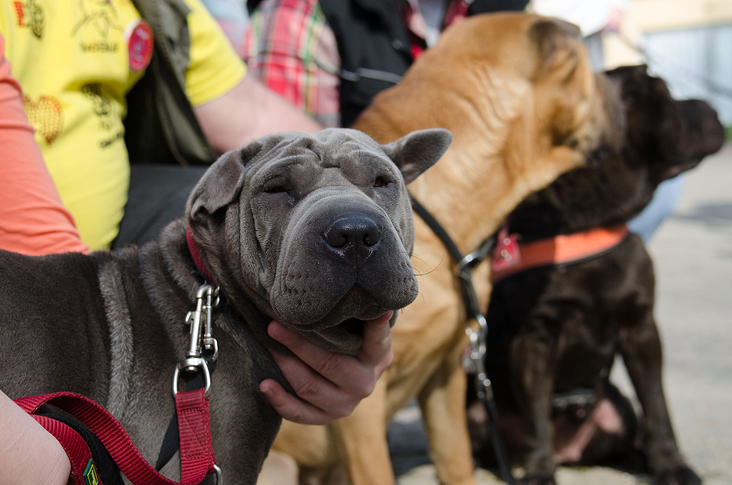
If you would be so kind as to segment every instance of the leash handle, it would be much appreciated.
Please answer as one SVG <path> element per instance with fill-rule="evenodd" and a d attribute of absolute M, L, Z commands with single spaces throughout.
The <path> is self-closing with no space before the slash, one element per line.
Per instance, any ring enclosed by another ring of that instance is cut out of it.
<path fill-rule="evenodd" d="M 45 416 L 44 415 L 30 415 L 52 435 L 59 441 L 68 457 L 71 467 L 71 483 L 78 485 L 84 485 L 85 479 L 89 479 L 89 483 L 94 483 L 94 477 L 99 481 L 95 466 L 90 466 L 90 462 L 93 463 L 92 454 L 86 442 L 81 435 L 68 425 L 55 419 Z"/>
<path fill-rule="evenodd" d="M 181 442 L 181 482 L 176 482 L 165 477 L 155 470 L 140 453 L 120 423 L 105 409 L 93 401 L 76 393 L 62 392 L 16 399 L 15 403 L 32 415 L 44 404 L 53 405 L 69 413 L 90 429 L 100 440 L 126 477 L 135 485 L 197 485 L 210 473 L 216 473 L 221 485 L 221 475 L 214 456 L 211 440 L 208 398 L 202 388 L 192 391 L 181 391 L 176 396 L 176 407 L 179 418 L 179 430 Z"/>

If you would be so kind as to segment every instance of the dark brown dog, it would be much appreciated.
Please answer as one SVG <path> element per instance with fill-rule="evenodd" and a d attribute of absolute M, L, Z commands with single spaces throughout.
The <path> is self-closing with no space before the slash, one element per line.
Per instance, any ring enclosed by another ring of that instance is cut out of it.
<path fill-rule="evenodd" d="M 522 483 L 554 484 L 555 464 L 564 462 L 589 463 L 628 451 L 633 445 L 635 432 L 633 408 L 607 380 L 616 353 L 623 357 L 644 413 L 642 436 L 647 463 L 660 484 L 699 484 L 700 479 L 681 458 L 668 414 L 661 379 L 662 357 L 661 344 L 653 316 L 654 296 L 654 274 L 651 260 L 640 237 L 631 234 L 612 250 L 576 263 L 544 266 L 519 272 L 497 282 L 493 288 L 488 314 L 490 331 L 486 364 L 495 389 L 501 424 L 513 455 L 527 473 Z M 648 204 L 658 183 L 695 166 L 703 157 L 720 150 L 725 136 L 715 113 L 704 101 L 673 101 L 663 80 L 648 75 L 644 66 L 620 68 L 607 74 L 618 86 L 627 114 L 623 152 L 607 153 L 603 163 L 580 168 L 561 176 L 549 187 L 528 197 L 508 218 L 509 232 L 520 234 L 521 241 L 525 242 L 625 223 Z M 473 404 L 469 413 L 479 461 L 490 455 L 482 408 Z"/>

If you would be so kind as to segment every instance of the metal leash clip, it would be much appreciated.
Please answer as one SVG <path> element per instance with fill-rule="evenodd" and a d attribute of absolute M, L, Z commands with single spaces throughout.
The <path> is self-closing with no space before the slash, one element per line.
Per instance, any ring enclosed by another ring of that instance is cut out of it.
<path fill-rule="evenodd" d="M 178 379 L 181 371 L 194 373 L 200 368 L 203 372 L 205 380 L 205 394 L 208 395 L 211 383 L 210 373 L 206 361 L 201 355 L 204 350 L 213 353 L 210 361 L 215 361 L 218 356 L 218 345 L 216 339 L 212 337 L 213 309 L 219 304 L 219 288 L 205 283 L 199 287 L 196 298 L 197 302 L 196 310 L 188 312 L 186 316 L 186 322 L 190 327 L 190 333 L 191 337 L 189 349 L 186 354 L 186 358 L 177 364 L 174 374 L 173 389 L 174 396 L 178 393 Z"/>
<path fill-rule="evenodd" d="M 462 362 L 465 372 L 474 376 L 477 394 L 480 399 L 493 399 L 491 384 L 486 372 L 484 359 L 487 351 L 486 344 L 488 329 L 487 322 L 484 316 L 480 312 L 474 316 L 479 325 L 477 329 L 466 328 L 466 333 L 469 338 L 469 353 L 466 354 Z"/>

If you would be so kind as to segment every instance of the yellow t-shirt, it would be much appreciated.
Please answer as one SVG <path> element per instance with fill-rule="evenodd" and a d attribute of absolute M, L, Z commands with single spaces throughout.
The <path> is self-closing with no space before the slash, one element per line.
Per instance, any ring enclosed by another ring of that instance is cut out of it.
<path fill-rule="evenodd" d="M 29 120 L 36 130 L 36 139 L 65 206 L 74 216 L 81 236 L 91 249 L 108 248 L 116 235 L 126 202 L 129 182 L 129 162 L 124 140 L 125 95 L 145 72 L 131 69 L 128 39 L 140 17 L 130 0 L 3 0 L 0 4 L 0 31 L 6 39 L 5 55 L 12 65 L 12 74 L 20 81 L 24 95 L 24 104 Z M 191 9 L 188 20 L 191 39 L 190 62 L 186 76 L 187 92 L 194 107 L 223 95 L 239 83 L 245 74 L 245 67 L 214 20 L 198 0 L 184 0 Z"/>

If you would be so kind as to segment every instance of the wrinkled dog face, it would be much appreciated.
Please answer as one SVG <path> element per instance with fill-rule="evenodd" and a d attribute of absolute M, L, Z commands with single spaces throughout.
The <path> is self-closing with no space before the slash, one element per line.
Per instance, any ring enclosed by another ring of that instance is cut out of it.
<path fill-rule="evenodd" d="M 189 221 L 192 229 L 199 233 L 201 221 L 213 233 L 224 231 L 226 243 L 224 258 L 240 270 L 234 277 L 247 295 L 255 300 L 264 313 L 303 333 L 311 340 L 328 349 L 349 353 L 357 352 L 361 344 L 362 321 L 405 307 L 416 298 L 419 288 L 409 259 L 413 242 L 413 219 L 406 184 L 438 160 L 450 144 L 451 136 L 447 130 L 425 130 L 413 133 L 389 145 L 381 145 L 356 130 L 332 129 L 309 135 L 291 132 L 271 135 L 226 155 L 212 167 L 191 196 Z M 204 248 L 204 257 L 214 273 L 226 271 L 223 263 L 221 268 Z M 226 276 L 213 275 L 217 282 Z"/>

